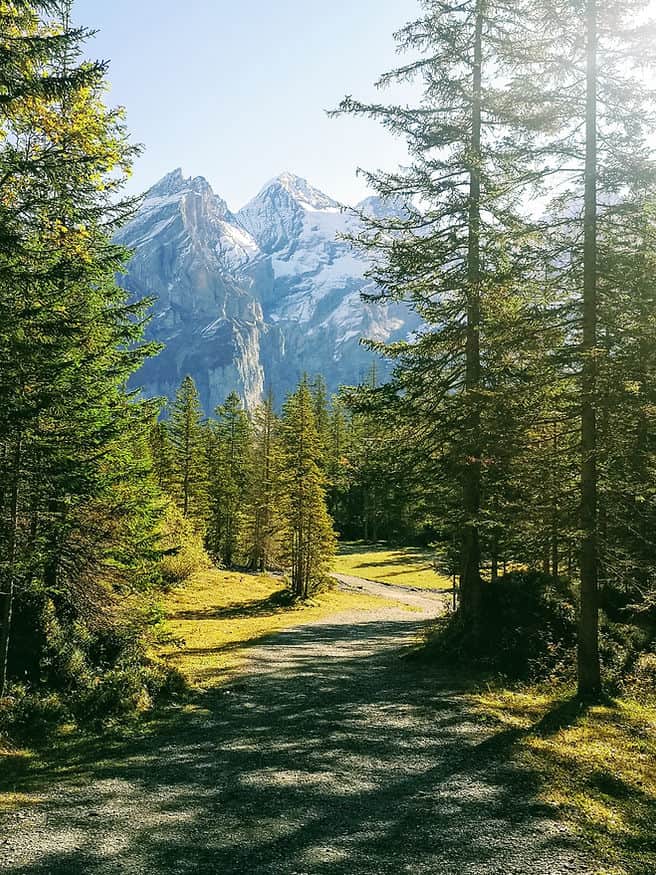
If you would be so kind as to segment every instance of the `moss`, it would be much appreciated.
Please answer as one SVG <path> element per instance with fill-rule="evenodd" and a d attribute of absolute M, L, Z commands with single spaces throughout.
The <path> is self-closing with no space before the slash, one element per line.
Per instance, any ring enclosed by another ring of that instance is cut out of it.
<path fill-rule="evenodd" d="M 629 873 L 637 875 L 655 871 L 656 859 L 656 706 L 629 700 L 611 700 L 595 706 L 583 707 L 575 700 L 572 689 L 564 687 L 527 687 L 519 690 L 493 689 L 471 696 L 479 718 L 517 733 L 515 749 L 519 759 L 539 777 L 541 797 L 545 804 L 555 808 L 584 834 L 593 846 L 600 862 L 599 873 Z"/>

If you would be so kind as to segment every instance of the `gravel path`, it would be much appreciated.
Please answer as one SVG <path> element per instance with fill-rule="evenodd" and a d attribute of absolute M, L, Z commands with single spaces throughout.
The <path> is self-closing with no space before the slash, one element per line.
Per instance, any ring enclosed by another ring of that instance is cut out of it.
<path fill-rule="evenodd" d="M 399 658 L 399 649 L 415 637 L 425 621 L 443 611 L 444 597 L 430 592 L 406 590 L 339 575 L 341 585 L 397 599 L 413 607 L 344 613 L 276 635 L 251 651 L 248 666 L 231 684 L 205 692 L 195 704 L 170 708 L 138 736 L 91 741 L 72 740 L 53 764 L 24 778 L 22 789 L 41 792 L 41 804 L 0 817 L 0 871 L 28 875 L 93 875 L 175 873 L 266 875 L 421 875 L 560 875 L 596 872 L 573 835 L 536 799 L 536 778 L 512 760 L 513 732 L 496 733 L 476 722 L 463 695 L 440 674 Z"/>

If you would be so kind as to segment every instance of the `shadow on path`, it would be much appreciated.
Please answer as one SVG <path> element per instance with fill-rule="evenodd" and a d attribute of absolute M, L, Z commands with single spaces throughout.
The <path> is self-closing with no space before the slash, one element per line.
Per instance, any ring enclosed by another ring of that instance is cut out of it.
<path fill-rule="evenodd" d="M 596 870 L 571 834 L 538 799 L 538 778 L 513 760 L 513 746 L 523 732 L 490 733 L 469 710 L 466 697 L 445 676 L 399 659 L 398 646 L 415 634 L 422 622 L 409 619 L 372 620 L 354 625 L 335 621 L 303 627 L 277 635 L 253 651 L 248 671 L 227 685 L 198 696 L 192 706 L 171 707 L 151 720 L 140 734 L 103 741 L 74 739 L 45 767 L 33 767 L 12 779 L 17 791 L 46 793 L 41 805 L 0 818 L 0 871 L 17 875 L 108 875 L 112 873 L 203 873 L 367 875 L 419 873 L 434 875 L 505 875 L 591 873 Z M 566 714 L 548 716 L 533 731 L 550 732 Z"/>

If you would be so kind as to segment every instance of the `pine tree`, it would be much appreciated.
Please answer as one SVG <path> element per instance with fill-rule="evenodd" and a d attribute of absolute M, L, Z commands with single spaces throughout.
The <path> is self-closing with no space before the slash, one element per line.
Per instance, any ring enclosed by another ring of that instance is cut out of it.
<path fill-rule="evenodd" d="M 599 650 L 599 582 L 601 566 L 600 527 L 604 421 L 609 421 L 599 378 L 609 351 L 603 347 L 610 327 L 603 324 L 603 315 L 614 310 L 613 300 L 622 290 L 611 277 L 614 249 L 623 252 L 627 233 L 635 242 L 635 232 L 654 187 L 654 160 L 646 139 L 654 123 L 651 97 L 643 85 L 645 59 L 649 58 L 654 29 L 643 21 L 648 4 L 639 0 L 605 2 L 582 0 L 564 9 L 559 2 L 536 4 L 534 38 L 527 40 L 528 66 L 524 80 L 524 106 L 537 107 L 551 122 L 543 142 L 542 155 L 560 186 L 544 228 L 551 248 L 544 251 L 555 293 L 570 321 L 564 376 L 577 375 L 580 434 L 580 556 L 581 598 L 578 657 L 579 691 L 582 697 L 598 695 L 601 685 Z M 614 340 L 622 346 L 631 342 L 631 331 L 624 330 Z"/>
<path fill-rule="evenodd" d="M 612 247 L 602 249 L 600 264 L 601 289 L 600 306 L 601 346 L 605 353 L 599 364 L 600 429 L 600 515 L 599 530 L 602 601 L 610 611 L 648 608 L 656 600 L 656 547 L 653 534 L 656 529 L 656 432 L 653 425 L 656 408 L 656 288 L 653 281 L 656 225 L 656 201 L 644 205 L 643 213 Z"/>
<path fill-rule="evenodd" d="M 348 504 L 348 495 L 350 484 L 350 479 L 353 473 L 351 452 L 352 446 L 350 439 L 350 426 L 348 413 L 343 402 L 337 396 L 333 401 L 329 416 L 327 449 L 326 458 L 326 470 L 328 481 L 328 487 L 327 498 L 329 511 L 338 531 L 342 533 L 349 523 Z"/>
<path fill-rule="evenodd" d="M 15 592 L 21 617 L 29 597 L 70 629 L 85 618 L 89 581 L 96 581 L 108 600 L 119 585 L 117 557 L 127 578 L 147 565 L 146 534 L 155 513 L 144 487 L 142 511 L 125 503 L 126 525 L 91 556 L 76 546 L 97 532 L 108 532 L 109 520 L 98 521 L 116 493 L 141 479 L 141 463 L 128 457 L 153 409 L 125 395 L 124 383 L 151 350 L 141 343 L 144 303 L 130 304 L 114 278 L 126 261 L 126 253 L 111 242 L 113 234 L 135 205 L 119 195 L 135 151 L 129 144 L 120 113 L 103 106 L 105 65 L 79 61 L 86 32 L 70 26 L 70 2 L 54 3 L 14 3 L 2 5 L 0 77 L 4 85 L 0 109 L 5 136 L 0 147 L 0 435 L 2 465 L 8 488 L 0 498 L 0 534 L 3 556 L 1 589 L 6 593 L 1 611 L 0 676 L 4 687 L 11 646 L 12 603 Z M 38 660 L 44 632 L 36 615 L 24 629 L 32 660 Z M 138 539 L 144 547 L 143 563 L 132 549 Z M 42 20 L 39 14 L 48 12 L 53 19 Z"/>
<path fill-rule="evenodd" d="M 242 531 L 244 516 L 244 505 L 249 475 L 251 431 L 250 423 L 238 395 L 233 391 L 216 410 L 217 418 L 211 425 L 209 444 L 210 488 L 210 513 L 207 539 L 209 551 L 229 568 L 234 563 L 242 542 Z"/>
<path fill-rule="evenodd" d="M 157 418 L 153 423 L 150 434 L 150 448 L 153 460 L 154 471 L 159 487 L 164 493 L 173 497 L 175 492 L 174 483 L 175 483 L 173 449 L 166 422 Z"/>
<path fill-rule="evenodd" d="M 313 398 L 313 406 L 316 426 L 320 441 L 322 456 L 325 460 L 329 452 L 330 434 L 330 407 L 325 379 L 321 375 L 317 375 L 312 381 L 310 385 Z"/>
<path fill-rule="evenodd" d="M 326 576 L 336 549 L 336 539 L 326 505 L 326 485 L 320 441 L 316 425 L 312 393 L 306 377 L 284 405 L 283 428 L 286 496 L 285 505 L 284 552 L 291 575 L 291 584 L 294 595 L 299 598 L 307 598 Z"/>
<path fill-rule="evenodd" d="M 383 299 L 407 301 L 427 327 L 412 341 L 374 347 L 396 361 L 393 385 L 406 407 L 406 420 L 432 438 L 440 463 L 433 466 L 433 478 L 455 479 L 460 488 L 461 616 L 474 635 L 480 624 L 484 540 L 496 501 L 488 471 L 503 443 L 497 432 L 499 422 L 496 412 L 523 387 L 520 375 L 538 329 L 532 301 L 537 255 L 529 223 L 522 221 L 516 209 L 534 178 L 527 168 L 534 153 L 532 120 L 518 118 L 516 68 L 524 53 L 526 4 L 509 4 L 492 0 L 423 0 L 423 16 L 399 32 L 400 49 L 417 53 L 406 65 L 382 77 L 380 85 L 419 79 L 424 86 L 423 99 L 417 107 L 361 103 L 347 97 L 340 111 L 372 117 L 407 140 L 412 166 L 394 173 L 367 174 L 367 179 L 381 196 L 404 200 L 405 210 L 395 219 L 361 216 L 365 229 L 354 241 L 374 260 L 369 273 Z M 515 432 L 527 427 L 529 415 L 516 405 L 522 421 L 512 425 Z M 512 324 L 522 330 L 509 333 L 500 328 Z"/>
<path fill-rule="evenodd" d="M 169 429 L 169 434 L 173 452 L 173 469 L 175 496 L 178 505 L 184 516 L 192 519 L 203 529 L 207 512 L 207 483 L 208 479 L 204 419 L 196 386 L 192 378 L 188 375 L 183 381 L 178 391 L 173 405 Z"/>
<path fill-rule="evenodd" d="M 245 505 L 244 543 L 249 566 L 252 570 L 262 572 L 270 568 L 279 567 L 281 562 L 281 535 L 283 522 L 281 511 L 283 500 L 283 463 L 280 433 L 280 424 L 275 414 L 272 395 L 267 398 L 255 411 L 253 416 L 251 457 Z"/>

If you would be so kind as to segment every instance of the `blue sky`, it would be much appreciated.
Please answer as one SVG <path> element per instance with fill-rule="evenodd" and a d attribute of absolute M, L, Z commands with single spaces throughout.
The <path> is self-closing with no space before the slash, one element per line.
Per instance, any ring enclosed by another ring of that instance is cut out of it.
<path fill-rule="evenodd" d="M 404 146 L 372 121 L 346 118 L 328 120 L 324 110 L 335 107 L 344 93 L 367 99 L 377 95 L 372 85 L 378 75 L 399 62 L 392 33 L 419 13 L 418 0 L 186 0 L 76 0 L 77 22 L 100 31 L 88 48 L 89 55 L 110 60 L 111 103 L 125 105 L 134 139 L 143 143 L 146 151 L 136 165 L 133 186 L 142 190 L 179 165 L 188 175 L 204 175 L 234 209 L 242 205 L 270 178 L 285 170 L 293 171 L 347 204 L 368 194 L 363 181 L 354 176 L 357 166 L 393 168 L 405 159 Z"/>

